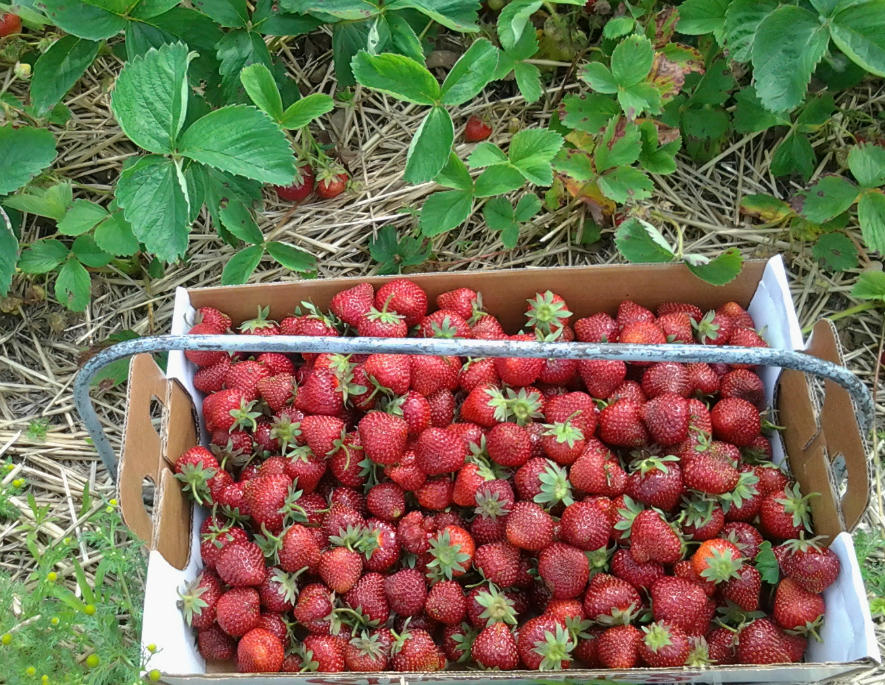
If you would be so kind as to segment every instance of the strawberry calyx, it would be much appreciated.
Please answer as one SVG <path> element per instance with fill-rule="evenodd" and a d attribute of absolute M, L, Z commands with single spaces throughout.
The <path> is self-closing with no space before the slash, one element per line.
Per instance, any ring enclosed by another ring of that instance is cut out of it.
<path fill-rule="evenodd" d="M 614 526 L 616 530 L 621 531 L 622 538 L 626 539 L 630 537 L 632 525 L 635 518 L 645 508 L 640 504 L 627 495 L 623 495 L 624 507 L 618 509 L 617 512 L 620 518 Z"/>
<path fill-rule="evenodd" d="M 254 536 L 254 542 L 261 550 L 266 560 L 269 560 L 271 566 L 277 566 L 279 563 L 279 553 L 283 546 L 282 539 L 285 531 L 279 535 L 275 535 L 269 531 L 263 522 L 261 525 L 261 534 Z"/>
<path fill-rule="evenodd" d="M 501 622 L 513 625 L 517 623 L 515 608 L 513 601 L 500 592 L 496 585 L 489 583 L 487 587 L 476 595 L 475 600 L 478 603 L 484 608 L 479 617 L 486 620 L 486 625 L 490 625 L 496 622 Z"/>
<path fill-rule="evenodd" d="M 283 505 L 279 510 L 278 513 L 283 515 L 284 519 L 284 525 L 288 525 L 296 522 L 301 523 L 305 523 L 309 520 L 306 511 L 297 503 L 304 492 L 301 490 L 296 490 L 297 484 L 293 483 L 289 490 Z"/>
<path fill-rule="evenodd" d="M 750 612 L 744 610 L 735 604 L 730 600 L 726 600 L 726 604 L 717 608 L 718 617 L 717 624 L 734 632 L 739 634 L 740 629 L 747 624 L 757 619 L 766 617 L 765 612 L 759 610 Z"/>
<path fill-rule="evenodd" d="M 293 422 L 290 416 L 284 414 L 275 417 L 272 426 L 270 433 L 271 438 L 279 441 L 281 454 L 284 456 L 289 456 L 288 447 L 296 444 L 296 438 L 302 434 L 300 427 L 301 422 Z M 299 447 L 290 451 L 293 456 L 298 453 Z"/>
<path fill-rule="evenodd" d="M 509 514 L 510 508 L 506 501 L 502 501 L 499 492 L 476 491 L 476 510 L 478 514 L 484 518 L 490 518 L 494 520 Z M 494 479 L 494 474 L 489 473 Z"/>
<path fill-rule="evenodd" d="M 373 620 L 364 612 L 360 606 L 355 607 L 357 608 L 341 607 L 334 609 L 336 615 L 343 624 L 349 626 L 350 628 L 363 629 L 365 635 L 365 629 L 377 627 L 379 623 L 378 620 Z M 342 614 L 347 617 L 340 619 Z"/>
<path fill-rule="evenodd" d="M 539 293 L 533 298 L 528 299 L 529 308 L 526 314 L 529 327 L 539 329 L 543 332 L 548 333 L 555 329 L 561 329 L 563 325 L 562 320 L 567 320 L 574 314 L 567 309 L 564 301 L 556 301 L 556 295 L 548 289 L 543 294 Z"/>
<path fill-rule="evenodd" d="M 709 523 L 713 515 L 714 508 L 717 503 L 713 500 L 700 496 L 688 497 L 690 498 L 683 497 L 684 507 L 682 512 L 680 521 L 683 525 L 692 526 L 698 530 Z"/>
<path fill-rule="evenodd" d="M 452 542 L 449 532 L 444 530 L 430 540 L 429 554 L 434 558 L 427 565 L 429 575 L 435 580 L 450 580 L 456 575 L 461 575 L 464 571 L 464 565 L 471 560 L 470 554 L 461 551 L 462 543 Z"/>
<path fill-rule="evenodd" d="M 813 621 L 806 622 L 805 625 L 795 628 L 783 631 L 791 635 L 799 635 L 807 637 L 811 637 L 820 642 L 822 641 L 819 632 L 824 622 L 825 617 L 824 615 L 820 615 Z"/>
<path fill-rule="evenodd" d="M 185 586 L 184 591 L 178 590 L 177 593 L 179 597 L 177 604 L 178 608 L 182 611 L 184 617 L 188 625 L 192 625 L 194 616 L 198 616 L 202 615 L 203 610 L 208 607 L 208 603 L 200 597 L 209 589 L 200 585 L 201 576 L 198 576 Z"/>
<path fill-rule="evenodd" d="M 225 446 L 214 445 L 210 445 L 209 448 L 218 461 L 221 468 L 228 470 L 228 466 L 231 468 L 241 468 L 246 466 L 253 458 L 254 454 L 245 452 L 245 450 L 234 448 L 233 440 L 229 438 Z"/>
<path fill-rule="evenodd" d="M 644 643 L 652 652 L 656 653 L 668 646 L 672 645 L 671 633 L 669 627 L 661 621 L 657 621 L 641 628 L 644 634 L 643 639 Z"/>
<path fill-rule="evenodd" d="M 573 448 L 578 441 L 584 439 L 584 433 L 581 429 L 574 425 L 568 419 L 562 423 L 548 424 L 544 424 L 545 431 L 542 435 L 554 437 L 559 444 L 567 444 L 569 448 Z"/>
<path fill-rule="evenodd" d="M 508 417 L 512 417 L 514 422 L 521 426 L 525 426 L 533 420 L 542 417 L 541 404 L 539 399 L 536 394 L 527 392 L 525 388 L 520 388 L 517 392 L 511 388 L 507 388 L 507 407 Z"/>
<path fill-rule="evenodd" d="M 175 474 L 175 478 L 184 483 L 182 490 L 189 493 L 198 504 L 202 505 L 208 502 L 211 498 L 211 494 L 208 486 L 208 481 L 218 473 L 218 469 L 204 466 L 201 462 L 186 464 L 182 466 L 180 472 Z"/>
<path fill-rule="evenodd" d="M 739 508 L 746 502 L 759 494 L 757 486 L 759 481 L 758 477 L 751 472 L 741 472 L 739 476 L 738 483 L 732 491 L 719 495 L 719 499 L 724 512 L 728 513 L 732 506 Z"/>
<path fill-rule="evenodd" d="M 230 410 L 229 413 L 234 420 L 231 430 L 244 430 L 248 427 L 251 431 L 255 431 L 257 427 L 256 419 L 263 415 L 258 411 L 253 411 L 256 402 L 243 399 L 238 407 Z"/>
<path fill-rule="evenodd" d="M 433 322 L 431 326 L 432 337 L 450 339 L 456 338 L 458 333 L 457 328 L 452 323 L 450 318 L 447 314 L 443 319 L 441 323 Z"/>
<path fill-rule="evenodd" d="M 279 586 L 278 589 L 286 603 L 294 604 L 297 599 L 299 593 L 299 589 L 297 583 L 297 577 L 303 573 L 305 569 L 300 569 L 294 573 L 288 573 L 279 568 L 275 568 L 271 570 L 269 582 Z"/>
<path fill-rule="evenodd" d="M 739 570 L 743 563 L 743 558 L 737 554 L 737 557 L 732 549 L 720 549 L 713 547 L 704 558 L 705 567 L 700 573 L 700 577 L 718 584 L 732 578 L 740 578 Z"/>
<path fill-rule="evenodd" d="M 569 631 L 561 625 L 557 624 L 555 631 L 545 631 L 543 639 L 535 642 L 532 651 L 543 658 L 538 670 L 562 670 L 562 661 L 570 661 L 576 643 Z"/>
<path fill-rule="evenodd" d="M 311 319 L 317 320 L 328 326 L 339 330 L 343 325 L 341 321 L 331 312 L 325 313 L 319 310 L 312 302 L 306 301 L 302 301 L 295 311 L 295 316 L 304 316 Z M 302 313 L 301 307 L 303 307 L 305 313 Z"/>
<path fill-rule="evenodd" d="M 495 387 L 486 389 L 485 392 L 489 398 L 487 402 L 488 407 L 494 410 L 494 419 L 498 422 L 506 422 L 510 415 L 510 404 L 500 389 Z"/>
<path fill-rule="evenodd" d="M 710 340 L 716 340 L 719 336 L 720 325 L 714 322 L 714 318 L 717 313 L 713 310 L 709 310 L 699 322 L 692 319 L 692 326 L 695 331 L 699 341 L 703 344 Z"/>
<path fill-rule="evenodd" d="M 810 538 L 806 538 L 804 532 L 800 532 L 799 537 L 792 539 L 786 541 L 780 545 L 781 548 L 787 550 L 790 555 L 800 552 L 804 553 L 810 551 L 823 552 L 825 548 L 821 543 L 826 539 L 825 536 L 817 536 Z"/>
<path fill-rule="evenodd" d="M 704 667 L 712 664 L 709 654 L 709 647 L 706 639 L 702 636 L 689 637 L 691 648 L 685 665 L 691 667 Z"/>
<path fill-rule="evenodd" d="M 365 529 L 361 526 L 348 525 L 342 534 L 330 536 L 329 541 L 331 547 L 344 547 L 349 550 L 354 551 L 361 551 L 362 542 L 365 538 Z"/>
<path fill-rule="evenodd" d="M 363 630 L 359 635 L 354 637 L 350 640 L 350 644 L 356 648 L 361 655 L 374 660 L 385 658 L 385 648 L 378 634 L 373 634 L 367 631 Z"/>
<path fill-rule="evenodd" d="M 792 516 L 792 523 L 794 527 L 803 527 L 810 532 L 810 499 L 821 494 L 817 492 L 812 492 L 802 497 L 798 482 L 790 486 L 784 487 L 785 496 L 775 500 L 784 507 L 785 513 Z"/>
<path fill-rule="evenodd" d="M 468 324 L 472 326 L 485 316 L 488 316 L 488 312 L 484 310 L 482 298 L 482 294 L 477 291 L 476 296 L 471 305 L 472 311 L 472 315 L 467 319 Z"/>
<path fill-rule="evenodd" d="M 541 484 L 540 492 L 534 497 L 534 501 L 548 509 L 562 502 L 567 506 L 573 504 L 572 487 L 566 469 L 548 459 L 548 465 L 538 478 Z"/>
<path fill-rule="evenodd" d="M 268 318 L 270 307 L 260 307 L 259 305 L 257 315 L 255 318 L 243 322 L 239 327 L 240 332 L 247 333 L 254 333 L 254 332 L 277 327 L 277 322 Z"/>
<path fill-rule="evenodd" d="M 591 572 L 591 577 L 597 573 L 606 570 L 611 556 L 615 550 L 615 547 L 610 548 L 601 546 L 598 550 L 584 551 L 585 556 L 588 560 Z"/>
<path fill-rule="evenodd" d="M 471 651 L 473 643 L 478 635 L 478 631 L 465 622 L 460 625 L 462 632 L 456 633 L 452 638 L 454 642 L 458 645 L 458 649 L 461 653 L 458 659 L 458 663 L 465 663 L 469 661 L 471 657 Z"/>
<path fill-rule="evenodd" d="M 634 463 L 633 468 L 633 472 L 638 472 L 644 476 L 651 472 L 657 471 L 667 475 L 669 472 L 668 463 L 677 463 L 681 460 L 676 456 L 672 455 L 662 456 L 644 456 Z"/>

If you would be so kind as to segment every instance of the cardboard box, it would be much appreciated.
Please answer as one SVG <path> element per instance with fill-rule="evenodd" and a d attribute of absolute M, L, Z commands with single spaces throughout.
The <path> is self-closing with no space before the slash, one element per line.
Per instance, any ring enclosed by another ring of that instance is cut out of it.
<path fill-rule="evenodd" d="M 839 578 L 825 593 L 827 612 L 821 642 L 810 644 L 808 663 L 776 666 L 713 667 L 706 669 L 571 670 L 564 672 L 451 672 L 431 674 L 367 674 L 239 675 L 231 667 L 207 666 L 195 648 L 194 639 L 176 607 L 177 591 L 200 569 L 198 532 L 204 511 L 192 508 L 169 469 L 184 451 L 198 442 L 197 418 L 202 400 L 191 384 L 195 368 L 180 351 L 169 354 L 168 381 L 146 354 L 134 359 L 131 370 L 125 444 L 120 467 L 120 499 L 126 522 L 151 548 L 144 613 L 143 644 L 155 643 L 160 649 L 149 664 L 163 673 L 163 681 L 172 685 L 279 683 L 459 683 L 506 680 L 510 683 L 610 680 L 633 683 L 668 682 L 811 682 L 873 668 L 880 658 L 851 535 L 870 499 L 865 447 L 848 394 L 832 382 L 809 384 L 802 373 L 769 368 L 762 371 L 768 402 L 777 401 L 784 442 L 774 439 L 775 461 L 783 460 L 785 445 L 790 465 L 804 492 L 819 491 L 823 495 L 812 500 L 816 533 L 828 536 L 842 564 Z M 497 315 L 509 333 L 521 328 L 526 298 L 549 288 L 563 295 L 578 318 L 601 310 L 614 313 L 620 300 L 631 299 L 652 308 L 667 300 L 690 301 L 708 310 L 732 299 L 747 307 L 773 348 L 805 350 L 781 259 L 748 262 L 739 278 L 724 287 L 708 286 L 679 265 L 641 265 L 428 274 L 411 277 L 426 289 L 432 302 L 438 294 L 464 285 L 482 292 L 486 308 Z M 237 323 L 254 316 L 259 305 L 270 305 L 272 318 L 281 319 L 304 299 L 325 308 L 334 293 L 355 283 L 355 278 L 184 290 L 177 290 L 172 334 L 186 333 L 194 308 L 210 305 L 227 311 Z M 831 324 L 822 321 L 815 329 L 807 352 L 832 361 L 840 361 L 838 342 Z M 145 477 L 157 485 L 153 520 L 142 506 L 142 482 Z M 152 425 L 150 411 L 152 397 L 164 407 L 159 434 Z M 376 277 L 367 279 L 377 286 L 391 278 Z"/>

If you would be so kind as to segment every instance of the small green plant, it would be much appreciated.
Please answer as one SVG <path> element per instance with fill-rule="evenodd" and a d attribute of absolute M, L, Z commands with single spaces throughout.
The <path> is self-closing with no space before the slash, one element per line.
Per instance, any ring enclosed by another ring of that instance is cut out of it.
<path fill-rule="evenodd" d="M 867 592 L 870 597 L 870 611 L 875 616 L 885 615 L 885 559 L 882 555 L 885 551 L 885 537 L 878 531 L 871 533 L 864 530 L 858 530 L 854 535 L 855 550 Z"/>
<path fill-rule="evenodd" d="M 377 272 L 382 275 L 403 273 L 404 268 L 420 265 L 428 259 L 430 252 L 428 241 L 407 235 L 398 239 L 396 229 L 388 224 L 380 229 L 377 236 L 369 245 L 369 249 L 372 259 L 381 264 Z"/>

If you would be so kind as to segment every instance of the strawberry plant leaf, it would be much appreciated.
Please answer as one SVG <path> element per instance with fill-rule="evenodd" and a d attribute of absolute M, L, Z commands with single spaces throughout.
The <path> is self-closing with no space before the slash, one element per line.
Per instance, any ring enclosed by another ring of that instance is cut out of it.
<path fill-rule="evenodd" d="M 189 199 L 186 192 L 186 184 L 179 168 L 172 160 L 149 154 L 123 169 L 116 188 L 115 196 L 136 237 L 148 250 L 162 260 L 172 262 L 183 256 L 187 246 L 190 229 L 188 218 L 189 208 Z"/>
<path fill-rule="evenodd" d="M 232 103 L 246 103 L 245 90 L 240 80 L 240 74 L 243 68 L 252 64 L 262 64 L 269 69 L 273 67 L 271 55 L 263 38 L 258 33 L 240 29 L 227 32 L 216 45 L 216 56 L 220 63 L 219 70 L 221 77 L 221 87 L 226 101 Z"/>
<path fill-rule="evenodd" d="M 858 219 L 865 244 L 871 250 L 885 254 L 885 194 L 879 189 L 868 189 L 861 197 L 858 203 Z"/>
<path fill-rule="evenodd" d="M 666 240 L 657 228 L 645 221 L 631 216 L 620 224 L 615 233 L 615 244 L 620 254 L 628 261 L 634 263 L 660 263 L 671 262 L 675 255 Z"/>
<path fill-rule="evenodd" d="M 249 12 L 245 0 L 194 0 L 193 5 L 213 20 L 218 25 L 228 28 L 245 28 L 249 21 Z"/>
<path fill-rule="evenodd" d="M 521 61 L 514 63 L 513 70 L 518 89 L 527 103 L 533 103 L 539 100 L 544 93 L 541 81 L 541 72 L 537 66 Z"/>
<path fill-rule="evenodd" d="M 423 65 L 405 56 L 393 54 L 385 54 L 373 56 L 364 50 L 356 54 L 351 63 L 354 76 L 361 85 L 387 94 L 407 102 L 424 105 L 432 105 L 440 98 L 440 86 L 436 79 Z"/>
<path fill-rule="evenodd" d="M 840 50 L 854 62 L 868 71 L 879 76 L 885 76 L 885 0 L 870 0 L 866 2 L 839 2 L 840 9 L 833 14 L 829 20 L 831 37 Z"/>
<path fill-rule="evenodd" d="M 730 59 L 742 63 L 747 63 L 751 59 L 752 49 L 759 23 L 780 5 L 776 0 L 731 0 L 725 15 L 725 35 Z"/>
<path fill-rule="evenodd" d="M 629 16 L 622 16 L 609 19 L 603 28 L 603 36 L 608 39 L 616 39 L 626 35 L 633 31 L 635 24 L 635 20 Z"/>
<path fill-rule="evenodd" d="M 60 221 L 65 215 L 73 201 L 71 184 L 67 181 L 44 189 L 36 186 L 25 187 L 19 194 L 9 196 L 3 199 L 3 203 L 6 207 Z"/>
<path fill-rule="evenodd" d="M 225 228 L 233 235 L 248 244 L 260 244 L 264 243 L 264 237 L 248 207 L 239 199 L 233 198 L 221 207 L 219 214 L 220 219 Z"/>
<path fill-rule="evenodd" d="M 447 75 L 440 89 L 441 104 L 452 106 L 461 105 L 474 97 L 490 82 L 496 69 L 498 58 L 498 51 L 487 39 L 478 39 L 470 47 L 458 60 Z"/>
<path fill-rule="evenodd" d="M 243 69 L 240 73 L 240 79 L 251 101 L 275 121 L 280 122 L 283 118 L 283 110 L 282 99 L 277 85 L 270 70 L 264 64 L 253 64 Z"/>
<path fill-rule="evenodd" d="M 56 268 L 68 257 L 69 251 L 65 245 L 56 239 L 43 239 L 32 244 L 22 251 L 19 266 L 22 272 L 30 274 L 41 274 L 46 273 Z"/>
<path fill-rule="evenodd" d="M 417 184 L 428 182 L 438 175 L 448 162 L 454 139 L 454 126 L 448 111 L 440 106 L 434 106 L 427 114 L 410 142 L 408 150 L 404 178 L 408 183 Z"/>
<path fill-rule="evenodd" d="M 447 187 L 472 192 L 473 188 L 473 181 L 467 168 L 463 161 L 462 161 L 453 150 L 449 155 L 449 158 L 447 163 L 434 180 L 438 184 Z"/>
<path fill-rule="evenodd" d="M 537 36 L 534 30 L 524 31 L 519 39 L 513 47 L 508 50 L 500 52 L 499 57 L 499 67 L 502 60 L 509 57 L 509 61 L 519 61 L 528 59 L 536 54 L 539 48 L 539 44 Z M 502 72 L 496 69 L 496 79 L 504 78 L 509 72 L 509 70 Z"/>
<path fill-rule="evenodd" d="M 764 107 L 773 113 L 794 109 L 802 102 L 812 73 L 826 51 L 829 41 L 827 27 L 820 22 L 815 14 L 801 7 L 785 4 L 770 14 L 759 24 L 752 51 L 752 57 L 757 93 Z"/>
<path fill-rule="evenodd" d="M 641 82 L 619 90 L 617 97 L 622 110 L 627 114 L 628 118 L 632 119 L 646 111 L 656 113 L 660 113 L 661 92 L 653 83 Z"/>
<path fill-rule="evenodd" d="M 679 6 L 679 18 L 676 31 L 688 35 L 701 35 L 713 33 L 718 43 L 722 43 L 722 34 L 725 28 L 726 14 L 729 4 L 729 0 L 687 0 Z"/>
<path fill-rule="evenodd" d="M 780 577 L 780 571 L 778 562 L 773 552 L 770 541 L 764 541 L 759 545 L 759 549 L 755 558 L 754 563 L 761 576 L 763 581 L 772 585 L 776 585 Z"/>
<path fill-rule="evenodd" d="M 552 173 L 551 162 L 564 143 L 561 135 L 550 130 L 536 128 L 523 130 L 516 133 L 510 143 L 509 152 L 510 163 L 530 182 L 544 186 L 549 186 L 552 182 Z"/>
<path fill-rule="evenodd" d="M 11 284 L 13 275 L 19 258 L 19 245 L 17 240 L 10 220 L 4 208 L 0 205 L 0 297 L 5 296 Z"/>
<path fill-rule="evenodd" d="M 823 177 L 806 190 L 798 193 L 791 204 L 798 213 L 813 223 L 820 224 L 830 220 L 845 211 L 854 204 L 858 196 L 858 188 L 848 180 L 840 176 L 831 175 Z"/>
<path fill-rule="evenodd" d="M 50 130 L 27 127 L 14 127 L 11 123 L 0 127 L 0 195 L 11 193 L 25 184 L 53 162 L 56 156 L 55 140 Z"/>
<path fill-rule="evenodd" d="M 614 79 L 620 88 L 626 88 L 637 84 L 645 79 L 651 69 L 654 57 L 654 50 L 650 40 L 644 36 L 634 34 L 624 40 L 615 47 L 611 59 L 611 72 Z"/>
<path fill-rule="evenodd" d="M 523 174 L 512 166 L 507 164 L 489 166 L 477 178 L 474 185 L 476 197 L 489 197 L 506 193 L 522 187 L 525 182 Z"/>
<path fill-rule="evenodd" d="M 68 259 L 60 269 L 54 285 L 54 291 L 57 301 L 70 310 L 77 312 L 84 311 L 88 305 L 91 297 L 91 279 L 89 274 L 80 262 L 74 259 Z"/>
<path fill-rule="evenodd" d="M 859 263 L 857 247 L 851 239 L 843 233 L 839 232 L 820 234 L 812 248 L 812 255 L 819 260 L 824 268 L 839 272 L 857 268 Z"/>
<path fill-rule="evenodd" d="M 621 135 L 615 139 L 616 133 L 620 133 L 617 118 L 613 118 L 607 126 L 600 142 L 594 151 L 594 155 L 596 167 L 600 173 L 615 167 L 633 164 L 639 157 L 642 145 L 638 126 L 630 122 L 626 122 Z"/>
<path fill-rule="evenodd" d="M 41 0 L 33 4 L 48 17 L 51 17 L 52 23 L 66 33 L 85 39 L 97 41 L 103 40 L 116 35 L 126 28 L 127 19 L 106 9 L 81 2 L 73 2 L 69 0 Z"/>
<path fill-rule="evenodd" d="M 380 8 L 370 0 L 282 0 L 280 7 L 287 12 L 298 14 L 311 14 L 326 15 L 341 21 L 356 22 L 372 17 L 380 13 Z"/>
<path fill-rule="evenodd" d="M 90 230 L 109 216 L 107 210 L 95 203 L 84 199 L 77 199 L 72 205 L 58 225 L 58 232 L 64 235 L 77 236 Z"/>
<path fill-rule="evenodd" d="M 885 185 L 885 149 L 877 145 L 863 144 L 854 147 L 850 150 L 847 161 L 851 173 L 860 185 L 867 188 L 873 188 Z"/>
<path fill-rule="evenodd" d="M 143 57 L 137 57 L 129 61 L 118 76 L 111 103 L 113 113 L 125 135 L 140 147 L 151 152 L 165 154 L 174 151 L 187 114 L 188 90 L 186 78 L 189 59 L 187 45 L 176 43 L 149 50 Z"/>
<path fill-rule="evenodd" d="M 815 153 L 807 136 L 797 132 L 793 132 L 784 139 L 773 153 L 770 165 L 770 172 L 776 176 L 784 176 L 796 172 L 805 180 L 809 179 L 814 172 L 816 160 Z"/>
<path fill-rule="evenodd" d="M 512 204 L 506 198 L 500 197 L 491 197 L 485 204 L 483 208 L 483 216 L 489 228 L 494 231 L 502 232 L 516 222 Z"/>
<path fill-rule="evenodd" d="M 689 102 L 693 105 L 722 105 L 728 100 L 730 93 L 736 86 L 736 81 L 726 60 L 722 59 L 716 61 L 708 67 L 695 88 Z"/>
<path fill-rule="evenodd" d="M 467 165 L 472 169 L 481 168 L 499 164 L 505 164 L 509 161 L 507 155 L 495 144 L 488 142 L 480 142 L 467 159 Z"/>
<path fill-rule="evenodd" d="M 235 105 L 213 111 L 194 122 L 182 135 L 178 148 L 180 154 L 196 161 L 235 175 L 244 176 L 267 184 L 288 185 L 295 175 L 294 157 L 285 134 L 264 114 L 253 107 Z"/>
<path fill-rule="evenodd" d="M 379 15 L 366 20 L 369 27 L 367 35 L 366 49 L 369 54 L 373 55 L 377 55 L 386 51 L 391 38 L 391 34 L 388 22 L 384 15 Z M 420 62 L 423 60 L 416 60 Z"/>
<path fill-rule="evenodd" d="M 267 253 L 280 264 L 289 270 L 301 273 L 305 273 L 315 270 L 316 266 L 315 258 L 312 254 L 283 242 L 271 241 L 266 244 Z"/>
<path fill-rule="evenodd" d="M 264 245 L 253 245 L 239 251 L 232 257 L 227 262 L 224 267 L 221 278 L 221 285 L 237 285 L 246 283 L 260 262 L 265 250 Z"/>
<path fill-rule="evenodd" d="M 391 40 L 396 52 L 404 55 L 416 61 L 421 62 L 424 58 L 423 48 L 420 40 L 409 22 L 399 14 L 394 12 L 389 12 L 385 15 L 387 20 L 391 35 Z"/>
<path fill-rule="evenodd" d="M 309 33 L 323 24 L 320 19 L 305 15 L 283 13 L 273 0 L 258 0 L 251 18 L 253 29 L 263 35 L 278 36 L 295 36 Z"/>
<path fill-rule="evenodd" d="M 211 53 L 215 53 L 215 46 L 224 35 L 219 27 L 207 16 L 193 9 L 177 6 L 162 14 L 140 22 L 130 22 L 127 28 L 127 50 L 129 50 L 129 27 L 146 27 L 183 42 L 195 49 Z M 203 59 L 208 59 L 208 56 L 196 58 L 195 62 L 200 63 Z M 161 42 L 176 42 L 165 39 Z"/>
<path fill-rule="evenodd" d="M 885 301 L 885 272 L 879 271 L 866 271 L 860 274 L 851 292 L 852 297 L 863 300 L 880 300 Z"/>
<path fill-rule="evenodd" d="M 312 121 L 334 109 L 334 100 L 325 93 L 313 93 L 295 102 L 286 109 L 280 123 L 283 128 L 292 130 L 302 128 Z"/>
<path fill-rule="evenodd" d="M 790 205 L 782 200 L 766 194 L 751 194 L 742 198 L 740 202 L 740 210 L 742 214 L 756 217 L 766 223 L 781 223 L 787 219 L 795 216 L 795 212 Z"/>
<path fill-rule="evenodd" d="M 605 65 L 598 62 L 589 62 L 579 73 L 579 77 L 590 85 L 593 90 L 603 94 L 614 94 L 619 92 L 619 85 L 611 71 Z"/>
<path fill-rule="evenodd" d="M 629 201 L 646 199 L 652 196 L 653 185 L 650 179 L 643 171 L 627 166 L 621 166 L 610 170 L 599 177 L 598 182 L 599 188 L 605 196 L 618 203 L 623 204 Z"/>
<path fill-rule="evenodd" d="M 71 253 L 85 266 L 95 268 L 100 268 L 105 266 L 113 260 L 113 255 L 109 254 L 101 249 L 91 235 L 86 234 L 77 237 L 71 247 Z"/>
<path fill-rule="evenodd" d="M 139 244 L 133 233 L 131 228 L 123 216 L 122 211 L 118 211 L 96 226 L 94 234 L 95 241 L 102 250 L 116 256 L 130 256 L 139 250 Z"/>
<path fill-rule="evenodd" d="M 396 274 L 401 273 L 403 267 L 414 266 L 421 264 L 429 257 L 430 251 L 429 243 L 425 248 L 423 241 L 407 235 L 398 240 L 396 229 L 391 225 L 386 225 L 379 230 L 377 237 L 370 242 L 369 247 L 370 256 L 381 265 L 377 271 L 381 275 Z"/>
<path fill-rule="evenodd" d="M 708 283 L 718 286 L 724 285 L 732 281 L 740 274 L 743 263 L 743 258 L 738 248 L 729 248 L 705 264 L 687 264 L 688 268 L 695 276 Z M 688 261 L 689 254 L 683 256 Z"/>
<path fill-rule="evenodd" d="M 220 209 L 223 201 L 232 198 L 238 198 L 247 206 L 252 207 L 261 200 L 261 185 L 249 179 L 243 177 L 225 173 L 217 169 L 203 165 L 193 164 L 185 172 L 186 179 L 194 179 L 187 184 L 188 188 L 198 185 L 202 187 L 204 200 L 216 229 L 223 240 L 232 246 L 236 246 L 236 240 L 224 227 L 220 218 Z"/>
<path fill-rule="evenodd" d="M 417 10 L 434 21 L 452 30 L 463 33 L 474 33 L 479 30 L 476 24 L 476 17 L 481 5 L 477 0 L 394 0 L 385 6 L 388 11 L 407 9 L 413 9 Z"/>
<path fill-rule="evenodd" d="M 564 174 L 571 178 L 581 182 L 586 182 L 596 177 L 597 173 L 590 154 L 582 150 L 570 148 L 562 148 L 553 161 L 553 168 L 559 173 Z"/>
<path fill-rule="evenodd" d="M 516 221 L 523 223 L 529 221 L 541 210 L 541 202 L 537 195 L 530 193 L 521 197 L 517 203 L 514 214 Z"/>
<path fill-rule="evenodd" d="M 746 134 L 760 132 L 778 125 L 790 125 L 790 119 L 783 115 L 770 112 L 763 107 L 756 93 L 755 87 L 749 86 L 742 89 L 734 95 L 736 106 L 733 116 L 733 123 L 735 130 L 739 133 Z"/>
<path fill-rule="evenodd" d="M 531 16 L 541 8 L 542 0 L 513 0 L 502 9 L 499 15 L 497 23 L 498 35 L 503 49 L 508 52 L 514 49 L 522 38 Z"/>
<path fill-rule="evenodd" d="M 827 92 L 807 99 L 796 119 L 796 126 L 797 130 L 803 133 L 811 133 L 817 131 L 830 120 L 835 109 L 835 104 L 833 96 Z"/>
<path fill-rule="evenodd" d="M 706 139 L 714 139 L 723 136 L 727 133 L 730 122 L 727 112 L 720 107 L 703 107 L 699 108 L 691 107 L 683 111 L 682 122 L 683 129 L 687 138 Z"/>
<path fill-rule="evenodd" d="M 638 126 L 642 141 L 642 147 L 639 157 L 639 163 L 646 172 L 664 175 L 673 173 L 676 169 L 675 156 L 681 145 L 681 137 L 664 145 L 659 145 L 658 131 L 654 123 L 648 120 Z"/>
<path fill-rule="evenodd" d="M 81 39 L 74 36 L 64 36 L 51 45 L 49 49 L 38 58 L 34 65 L 30 88 L 31 101 L 37 116 L 44 116 L 49 113 L 86 71 L 97 55 L 100 46 L 99 42 Z"/>
<path fill-rule="evenodd" d="M 843 4 L 840 0 L 811 0 L 811 3 L 817 11 L 823 15 L 827 16 L 831 15 L 838 5 Z"/>
<path fill-rule="evenodd" d="M 131 8 L 126 13 L 130 18 L 140 20 L 148 20 L 164 14 L 174 8 L 179 4 L 176 0 L 137 0 L 134 4 L 129 0 L 124 0 L 124 5 Z"/>
<path fill-rule="evenodd" d="M 611 98 L 592 93 L 583 96 L 569 95 L 563 98 L 562 109 L 562 123 L 569 128 L 594 134 L 598 134 L 605 127 L 612 117 L 620 114 L 619 104 Z"/>
<path fill-rule="evenodd" d="M 355 85 L 356 81 L 352 68 L 352 62 L 356 55 L 367 47 L 369 28 L 368 22 L 360 21 L 356 22 L 347 22 L 335 24 L 333 28 L 332 39 L 333 62 L 339 87 L 344 88 Z"/>
<path fill-rule="evenodd" d="M 452 229 L 464 222 L 472 214 L 473 204 L 473 194 L 459 190 L 452 190 L 434 193 L 428 197 L 422 208 L 419 220 L 419 226 L 423 235 L 431 237 Z"/>

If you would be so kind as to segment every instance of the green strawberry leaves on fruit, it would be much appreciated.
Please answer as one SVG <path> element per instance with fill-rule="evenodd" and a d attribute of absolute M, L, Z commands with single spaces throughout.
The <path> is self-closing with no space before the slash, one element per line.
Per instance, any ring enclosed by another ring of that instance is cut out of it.
<path fill-rule="evenodd" d="M 772 550 L 771 542 L 765 541 L 760 544 L 760 546 L 754 561 L 756 568 L 760 573 L 764 582 L 774 585 L 778 582 L 780 575 L 780 570 L 778 562 Z"/>

